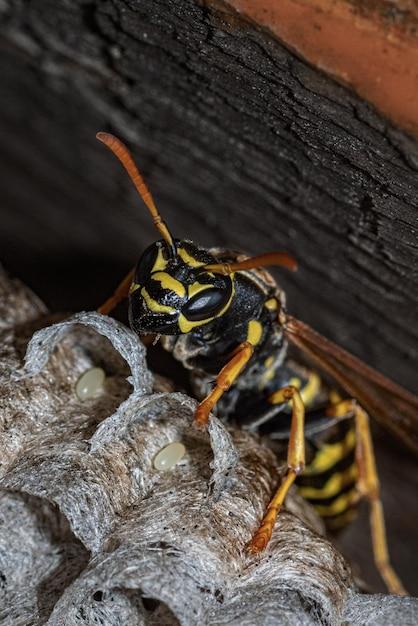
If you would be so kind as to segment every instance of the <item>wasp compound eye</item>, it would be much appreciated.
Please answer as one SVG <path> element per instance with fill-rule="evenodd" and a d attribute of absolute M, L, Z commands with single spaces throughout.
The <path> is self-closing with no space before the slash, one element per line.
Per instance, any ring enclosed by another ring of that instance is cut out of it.
<path fill-rule="evenodd" d="M 227 304 L 231 296 L 231 285 L 225 288 L 211 287 L 202 291 L 194 296 L 186 303 L 182 309 L 183 315 L 190 321 L 199 321 L 211 318 L 217 315 Z"/>
<path fill-rule="evenodd" d="M 140 285 L 144 285 L 148 280 L 153 268 L 156 261 L 159 250 L 155 244 L 153 244 L 145 250 L 138 263 L 136 268 L 135 275 L 135 283 Z"/>

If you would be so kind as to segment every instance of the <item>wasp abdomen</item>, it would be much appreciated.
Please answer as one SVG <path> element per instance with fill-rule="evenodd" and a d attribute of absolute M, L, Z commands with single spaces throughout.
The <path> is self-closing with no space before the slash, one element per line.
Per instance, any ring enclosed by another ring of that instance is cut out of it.
<path fill-rule="evenodd" d="M 299 493 L 313 505 L 317 512 L 324 520 L 326 527 L 330 530 L 336 530 L 345 526 L 355 517 L 358 494 L 356 487 L 358 476 L 358 470 L 355 459 L 355 452 L 356 438 L 353 419 L 349 419 L 337 424 L 332 435 L 327 438 L 316 450 L 312 460 L 298 480 Z"/>

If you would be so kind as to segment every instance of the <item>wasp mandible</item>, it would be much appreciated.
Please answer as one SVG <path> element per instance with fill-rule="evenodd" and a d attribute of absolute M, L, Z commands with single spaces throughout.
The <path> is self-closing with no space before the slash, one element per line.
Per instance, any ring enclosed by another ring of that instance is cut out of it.
<path fill-rule="evenodd" d="M 369 413 L 414 449 L 418 449 L 418 398 L 287 313 L 285 294 L 264 267 L 276 265 L 295 271 L 296 261 L 286 253 L 274 252 L 251 257 L 219 248 L 206 249 L 186 240 L 175 239 L 160 216 L 152 197 L 129 152 L 119 139 L 101 131 L 97 136 L 121 161 L 150 212 L 161 239 L 147 248 L 137 264 L 99 311 L 107 315 L 123 298 L 129 297 L 129 318 L 132 329 L 138 334 L 160 334 L 163 347 L 192 372 L 193 387 L 200 401 L 195 414 L 196 423 L 205 425 L 214 407 L 222 418 L 275 439 L 288 441 L 287 472 L 269 504 L 265 515 L 247 548 L 252 554 L 263 550 L 270 539 L 275 522 L 289 489 L 296 480 L 300 494 L 312 503 L 329 528 L 341 527 L 351 520 L 360 497 L 368 498 L 370 506 L 370 521 L 375 563 L 389 590 L 398 594 L 405 593 L 401 582 L 390 564 L 379 485 L 368 418 Z M 305 353 L 318 369 L 309 369 L 288 356 L 289 341 Z M 351 399 L 343 399 L 335 389 L 326 384 L 319 371 L 331 377 Z"/>

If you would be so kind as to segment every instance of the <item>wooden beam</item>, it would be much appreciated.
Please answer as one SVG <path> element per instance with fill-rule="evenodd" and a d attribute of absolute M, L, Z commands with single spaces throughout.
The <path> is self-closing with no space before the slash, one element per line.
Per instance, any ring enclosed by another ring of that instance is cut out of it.
<path fill-rule="evenodd" d="M 26 5 L 12 3 L 3 17 L 0 64 L 5 92 L 0 103 L 1 169 L 4 182 L 0 244 L 3 262 L 32 285 L 55 308 L 90 308 L 102 302 L 155 236 L 149 217 L 140 205 L 122 169 L 94 139 L 97 130 L 111 130 L 129 143 L 163 214 L 176 236 L 188 237 L 203 244 L 229 246 L 255 254 L 276 248 L 296 255 L 301 268 L 295 277 L 281 271 L 276 274 L 288 293 L 288 310 L 409 388 L 417 390 L 416 364 L 418 339 L 416 274 L 418 265 L 417 226 L 418 144 L 377 114 L 370 105 L 301 60 L 272 37 L 227 8 L 200 5 L 190 0 L 148 0 L 72 2 L 42 0 Z"/>

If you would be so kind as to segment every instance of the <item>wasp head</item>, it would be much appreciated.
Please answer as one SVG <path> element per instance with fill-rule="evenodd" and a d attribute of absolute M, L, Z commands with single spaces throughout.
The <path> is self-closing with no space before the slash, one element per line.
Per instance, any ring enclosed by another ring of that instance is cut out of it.
<path fill-rule="evenodd" d="M 208 323 L 221 315 L 229 308 L 233 295 L 233 277 L 205 271 L 204 266 L 218 262 L 216 258 L 206 250 L 186 241 L 174 240 L 176 254 L 171 254 L 164 240 L 160 240 L 148 247 L 138 262 L 130 292 L 130 324 L 136 333 L 157 333 L 165 335 L 177 335 L 187 333 L 197 327 Z"/>

